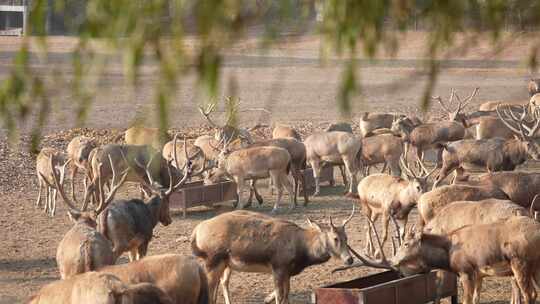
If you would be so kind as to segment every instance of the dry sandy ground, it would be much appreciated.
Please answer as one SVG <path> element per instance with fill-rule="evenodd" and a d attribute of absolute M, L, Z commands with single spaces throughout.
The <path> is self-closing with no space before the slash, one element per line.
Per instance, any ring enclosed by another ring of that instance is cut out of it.
<path fill-rule="evenodd" d="M 248 107 L 267 107 L 272 115 L 258 112 L 242 112 L 241 119 L 246 126 L 258 122 L 282 121 L 311 130 L 324 127 L 328 123 L 341 118 L 335 104 L 343 61 L 333 57 L 323 66 L 318 59 L 319 41 L 312 35 L 281 43 L 265 53 L 258 50 L 256 40 L 249 38 L 227 54 L 222 74 L 222 87 L 234 76 L 240 85 L 239 95 Z M 33 156 L 26 151 L 27 140 L 9 148 L 3 136 L 0 142 L 0 195 L 3 207 L 0 211 L 0 229 L 3 233 L 0 243 L 0 304 L 20 303 L 46 283 L 59 278 L 55 260 L 55 253 L 58 242 L 71 225 L 62 206 L 55 218 L 48 218 L 33 205 L 37 194 Z M 450 88 L 455 88 L 464 95 L 480 86 L 480 92 L 473 104 L 489 100 L 527 100 L 526 83 L 530 75 L 521 65 L 527 54 L 525 47 L 531 43 L 526 36 L 512 35 L 515 39 L 505 51 L 493 57 L 486 38 L 468 53 L 450 56 L 439 78 L 435 93 L 447 96 Z M 410 33 L 396 58 L 390 60 L 384 53 L 378 61 L 362 61 L 360 79 L 362 86 L 361 97 L 355 100 L 352 117 L 365 110 L 408 112 L 415 111 L 427 78 L 418 65 L 422 57 L 421 47 L 425 41 L 421 33 Z M 153 99 L 152 86 L 155 80 L 155 68 L 149 63 L 143 66 L 140 85 L 134 95 L 124 83 L 119 59 L 113 58 L 104 78 L 100 83 L 85 126 L 107 135 L 110 129 L 123 130 L 137 117 L 146 117 L 148 124 L 153 124 Z M 230 203 L 215 209 L 194 209 L 185 220 L 176 210 L 173 214 L 174 223 L 167 227 L 158 226 L 148 254 L 171 253 L 190 254 L 189 237 L 196 223 L 230 209 Z M 328 215 L 340 219 L 348 215 L 353 202 L 341 197 L 342 188 L 327 189 L 306 208 L 299 208 L 291 212 L 284 211 L 279 216 L 305 226 L 305 216 L 322 221 Z M 340 261 L 332 261 L 326 264 L 310 268 L 292 280 L 292 303 L 307 303 L 312 287 L 364 275 L 373 269 L 358 269 L 331 275 L 330 270 L 339 265 Z M 69 91 L 60 90 L 54 99 L 53 114 L 43 132 L 48 135 L 42 146 L 64 147 L 74 133 L 63 132 L 76 126 L 73 112 L 77 105 L 71 98 Z M 175 101 L 171 106 L 171 125 L 180 130 L 203 126 L 204 122 L 197 113 L 196 105 L 203 100 L 198 97 L 195 78 L 190 74 L 181 81 Z M 233 274 L 231 289 L 235 303 L 260 303 L 272 287 L 270 276 L 255 274 Z M 33 66 L 37 72 L 55 68 L 61 73 L 69 74 L 68 51 L 75 44 L 71 38 L 54 38 L 51 44 L 48 63 L 34 60 Z M 509 301 L 509 282 L 505 279 L 491 279 L 484 285 L 483 302 Z M 19 38 L 0 38 L 0 78 L 6 75 L 15 50 L 20 43 Z M 359 212 L 348 228 L 350 244 L 356 248 L 363 248 L 365 221 Z M 269 212 L 274 197 L 265 195 L 265 204 L 256 211 Z M 122 197 L 139 195 L 133 187 L 118 194 Z"/>

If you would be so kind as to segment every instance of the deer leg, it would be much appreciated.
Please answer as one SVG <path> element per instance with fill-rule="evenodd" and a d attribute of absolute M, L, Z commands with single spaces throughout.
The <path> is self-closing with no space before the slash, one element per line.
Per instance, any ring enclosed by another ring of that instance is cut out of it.
<path fill-rule="evenodd" d="M 474 280 L 475 280 L 475 284 L 473 294 L 473 303 L 475 304 L 479 304 L 480 302 L 480 294 L 482 286 L 482 281 L 483 281 L 482 277 L 478 274 L 476 274 Z"/>
<path fill-rule="evenodd" d="M 531 283 L 530 265 L 527 265 L 527 263 L 518 259 L 519 258 L 515 258 L 510 261 L 510 265 L 512 269 L 513 275 L 520 290 L 525 304 L 530 304 L 535 302 L 536 298 L 536 293 L 533 286 L 532 281 Z"/>
<path fill-rule="evenodd" d="M 51 190 L 49 186 L 47 185 L 45 189 L 46 189 L 45 201 L 44 206 L 43 212 L 46 213 L 48 213 L 48 208 L 50 196 L 50 192 Z"/>
<path fill-rule="evenodd" d="M 276 213 L 278 209 L 282 197 L 283 191 L 283 186 L 280 180 L 280 173 L 279 173 L 275 171 L 270 171 L 270 178 L 273 179 L 273 183 L 277 186 L 278 193 L 277 198 L 273 207 L 272 211 L 270 212 L 275 213 Z"/>
<path fill-rule="evenodd" d="M 271 195 L 274 195 L 274 184 L 272 180 L 273 179 L 269 179 L 268 186 Z"/>
<path fill-rule="evenodd" d="M 314 196 L 316 196 L 320 194 L 320 178 L 321 168 L 321 164 L 319 160 L 312 160 L 311 159 L 310 164 L 312 168 L 315 182 L 315 191 L 313 195 Z"/>
<path fill-rule="evenodd" d="M 290 279 L 289 275 L 284 272 L 286 271 L 274 270 L 273 272 L 273 276 L 275 288 L 276 300 L 276 304 L 288 304 L 288 296 L 290 284 Z"/>
<path fill-rule="evenodd" d="M 470 274 L 461 273 L 459 277 L 462 284 L 463 290 L 463 304 L 472 304 L 472 301 L 474 289 L 474 280 L 472 279 Z"/>
<path fill-rule="evenodd" d="M 522 302 L 521 293 L 516 281 L 513 277 L 511 280 L 512 289 L 512 293 L 511 304 L 523 304 Z"/>
<path fill-rule="evenodd" d="M 382 217 L 382 221 L 383 231 L 381 243 L 381 248 L 378 248 L 375 253 L 375 257 L 379 258 L 382 257 L 384 248 L 384 246 L 388 237 L 388 229 L 390 218 L 389 214 L 386 212 L 384 212 Z"/>
<path fill-rule="evenodd" d="M 36 207 L 40 207 L 42 198 L 42 193 L 43 183 L 41 179 L 42 178 L 38 176 L 38 196 L 36 202 Z"/>
<path fill-rule="evenodd" d="M 344 187 L 345 185 L 345 188 L 348 184 L 347 175 L 345 169 L 343 165 L 340 165 L 338 166 L 342 177 Z"/>
<path fill-rule="evenodd" d="M 352 194 L 353 192 L 354 194 L 354 187 L 357 186 L 356 177 L 356 175 L 357 171 L 355 166 L 354 165 L 354 161 L 355 160 L 351 161 L 347 159 L 344 159 L 344 164 L 350 179 L 349 184 L 349 188 L 348 193 Z"/>
<path fill-rule="evenodd" d="M 251 186 L 255 195 L 255 197 L 260 206 L 261 205 L 263 204 L 263 199 L 261 195 L 258 192 L 256 185 L 257 180 L 255 179 L 253 179 L 251 183 Z"/>
<path fill-rule="evenodd" d="M 245 185 L 245 181 L 243 177 L 238 177 L 234 179 L 237 184 L 237 192 L 238 200 L 237 207 L 238 209 L 242 209 L 245 207 L 242 200 L 242 197 Z"/>
<path fill-rule="evenodd" d="M 210 299 L 209 303 L 217 303 L 218 291 L 219 291 L 218 286 L 220 282 L 224 272 L 227 267 L 223 261 L 221 261 L 216 265 L 209 268 L 207 263 L 206 268 L 206 272 L 208 280 L 208 294 Z"/>
<path fill-rule="evenodd" d="M 56 203 L 57 195 L 58 193 L 56 189 L 53 189 L 52 193 L 51 208 L 51 216 L 54 217 L 56 209 Z"/>
<path fill-rule="evenodd" d="M 137 260 L 138 260 L 145 257 L 147 255 L 148 245 L 149 247 L 149 243 L 148 241 L 144 241 L 138 248 L 137 253 Z"/>
<path fill-rule="evenodd" d="M 296 194 L 293 188 L 293 186 L 291 182 L 287 173 L 286 172 L 282 172 L 279 177 L 279 181 L 281 186 L 281 190 L 282 192 L 284 187 L 287 191 L 289 195 L 291 204 L 290 208 L 292 209 L 296 208 L 297 205 L 296 200 Z"/>
<path fill-rule="evenodd" d="M 231 304 L 230 298 L 229 287 L 230 279 L 232 270 L 231 272 L 231 269 L 229 267 L 225 268 L 225 269 L 221 278 L 220 281 L 225 302 L 225 304 Z"/>
<path fill-rule="evenodd" d="M 134 247 L 130 249 L 129 254 L 129 258 L 130 262 L 132 262 L 138 259 L 137 258 L 138 248 L 136 247 Z"/>
<path fill-rule="evenodd" d="M 307 186 L 305 180 L 305 176 L 302 171 L 298 171 L 299 178 L 302 185 L 302 190 L 304 198 L 304 206 L 308 206 L 307 205 L 309 202 L 307 190 Z"/>
<path fill-rule="evenodd" d="M 388 164 L 387 164 L 386 160 L 383 164 L 383 166 L 381 172 L 382 173 L 384 173 L 386 169 Z"/>

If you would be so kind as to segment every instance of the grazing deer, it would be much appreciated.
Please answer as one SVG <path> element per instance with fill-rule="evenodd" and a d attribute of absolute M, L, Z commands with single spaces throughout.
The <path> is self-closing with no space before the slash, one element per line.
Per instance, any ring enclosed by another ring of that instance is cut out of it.
<path fill-rule="evenodd" d="M 416 204 L 419 198 L 427 189 L 427 181 L 430 175 L 434 172 L 435 168 L 430 172 L 424 175 L 416 175 L 414 171 L 407 165 L 402 157 L 401 162 L 406 175 L 405 179 L 398 176 L 393 176 L 385 174 L 375 174 L 365 177 L 358 185 L 358 197 L 360 205 L 364 208 L 366 217 L 372 222 L 375 222 L 381 215 L 383 228 L 382 247 L 388 238 L 388 227 L 391 217 L 393 217 L 400 222 L 402 229 L 401 234 L 403 234 L 408 220 L 408 215 L 411 210 Z M 372 228 L 369 224 L 366 234 L 366 249 L 369 254 L 373 254 Z M 379 256 L 383 253 L 378 251 L 375 256 Z"/>
<path fill-rule="evenodd" d="M 45 196 L 45 203 L 44 212 L 54 217 L 56 207 L 57 189 L 53 181 L 54 173 L 56 173 L 64 167 L 70 162 L 64 153 L 53 148 L 44 148 L 39 153 L 36 160 L 36 171 L 38 179 L 38 197 L 35 206 L 40 207 L 42 199 L 42 191 L 44 187 L 46 191 Z M 61 177 L 60 184 L 64 183 L 64 176 L 62 173 Z"/>
<path fill-rule="evenodd" d="M 272 137 L 273 139 L 282 138 L 293 138 L 301 142 L 302 140 L 300 135 L 297 130 L 290 126 L 282 124 L 276 124 L 273 129 L 272 133 Z"/>
<path fill-rule="evenodd" d="M 254 142 L 249 132 L 249 130 L 245 129 L 237 128 L 233 126 L 233 119 L 237 112 L 239 104 L 232 99 L 234 98 L 228 97 L 226 101 L 230 108 L 230 112 L 226 120 L 225 124 L 221 125 L 216 124 L 210 117 L 215 110 L 217 103 L 210 104 L 205 108 L 199 106 L 199 110 L 201 114 L 211 126 L 217 129 L 215 136 L 215 140 L 226 142 L 230 142 L 238 138 L 242 139 L 240 140 L 250 144 Z"/>
<path fill-rule="evenodd" d="M 146 304 L 150 303 L 155 304 L 174 304 L 170 298 L 162 291 L 154 285 L 149 283 L 133 284 L 126 284 L 113 275 L 96 272 L 88 272 L 65 280 L 61 280 L 50 283 L 45 286 L 35 295 L 30 299 L 29 304 L 80 304 L 84 303 L 101 304 Z"/>
<path fill-rule="evenodd" d="M 200 148 L 203 152 L 205 156 L 208 161 L 207 167 L 212 168 L 217 165 L 218 157 L 222 149 L 222 145 L 223 141 L 217 141 L 214 137 L 207 135 L 203 135 L 198 137 L 195 141 L 193 145 Z M 243 148 L 248 148 L 249 144 L 237 139 L 229 142 L 227 147 L 231 151 L 237 150 Z"/>
<path fill-rule="evenodd" d="M 169 185 L 168 189 L 162 186 L 154 181 L 148 165 L 144 167 L 140 164 L 136 165 L 146 171 L 146 175 L 149 182 L 142 178 L 139 180 L 144 184 L 146 189 L 150 189 L 154 195 L 147 202 L 137 199 L 121 200 L 115 201 L 106 208 L 98 217 L 98 231 L 111 241 L 115 260 L 125 252 L 129 251 L 129 255 L 130 261 L 138 260 L 146 255 L 148 247 L 153 235 L 153 230 L 159 221 L 164 227 L 172 223 L 169 208 L 169 198 L 172 193 L 185 184 L 185 183 L 193 173 L 188 165 L 184 166 L 186 172 L 181 180 L 175 184 L 169 169 Z M 203 162 L 203 166 L 195 175 L 199 174 L 206 169 Z M 152 160 L 148 162 L 151 164 Z"/>
<path fill-rule="evenodd" d="M 291 137 L 287 138 L 280 138 L 272 139 L 254 143 L 249 147 L 253 147 L 270 146 L 279 147 L 285 149 L 290 154 L 291 158 L 291 173 L 293 177 L 294 181 L 294 198 L 295 204 L 297 201 L 297 196 L 301 183 L 303 187 L 304 207 L 308 202 L 308 198 L 306 190 L 306 186 L 304 183 L 304 176 L 301 170 L 304 170 L 306 167 L 306 150 L 305 145 L 301 142 Z"/>
<path fill-rule="evenodd" d="M 225 143 L 225 147 L 219 155 L 218 166 L 215 170 L 209 171 L 205 177 L 205 184 L 212 184 L 221 181 L 224 176 L 231 177 L 237 185 L 237 190 L 238 198 L 237 207 L 241 209 L 245 207 L 242 198 L 246 180 L 249 179 L 253 180 L 270 177 L 278 190 L 278 197 L 271 212 L 277 212 L 283 193 L 283 188 L 287 189 L 291 202 L 291 209 L 296 206 L 292 184 L 288 179 L 288 175 L 291 168 L 291 156 L 285 149 L 271 146 L 265 146 L 241 149 L 234 151 L 229 151 Z M 256 195 L 258 195 L 255 189 L 254 190 Z M 254 188 L 254 183 L 251 187 Z"/>
<path fill-rule="evenodd" d="M 369 170 L 370 166 L 382 163 L 384 163 L 381 173 L 385 171 L 386 167 L 389 166 L 391 174 L 395 176 L 401 176 L 400 159 L 404 151 L 402 138 L 391 134 L 382 134 L 363 138 L 362 141 L 362 149 L 361 153 L 362 157 L 362 163 L 365 169 L 365 176 L 369 175 Z"/>
<path fill-rule="evenodd" d="M 153 128 L 133 126 L 128 129 L 124 132 L 125 138 L 125 143 L 128 145 L 147 145 L 153 147 L 155 150 L 160 151 L 165 143 L 171 140 L 170 136 L 166 133 L 162 134 L 158 128 Z"/>
<path fill-rule="evenodd" d="M 538 283 L 538 266 L 540 262 L 540 223 L 526 216 L 515 216 L 508 219 L 485 224 L 475 224 L 463 227 L 445 235 L 440 235 L 425 233 L 421 231 L 408 235 L 392 260 L 393 266 L 398 268 L 407 275 L 424 272 L 438 268 L 458 274 L 462 283 L 465 304 L 478 303 L 483 277 L 488 276 L 513 276 L 526 303 L 534 303 L 536 295 L 533 283 Z"/>
<path fill-rule="evenodd" d="M 348 193 L 353 193 L 356 182 L 356 175 L 360 167 L 361 151 L 362 144 L 361 140 L 351 133 L 340 131 L 325 132 L 315 133 L 307 137 L 305 141 L 307 161 L 313 169 L 316 189 L 314 195 L 318 195 L 320 192 L 319 178 L 322 166 L 322 162 L 329 163 L 333 165 L 344 165 L 349 176 L 349 188 Z"/>
<path fill-rule="evenodd" d="M 516 118 L 515 114 L 510 111 L 503 115 L 498 107 L 497 112 L 500 118 L 510 130 L 519 135 L 521 137 L 508 140 L 497 138 L 481 140 L 462 140 L 454 142 L 444 146 L 444 151 L 442 156 L 443 164 L 440 172 L 434 183 L 433 189 L 452 171 L 456 170 L 456 177 L 454 181 L 464 179 L 464 165 L 470 165 L 485 166 L 488 172 L 514 170 L 516 166 L 525 162 L 530 157 L 536 160 L 540 160 L 540 154 L 538 146 L 531 137 L 540 126 L 540 121 L 536 110 L 534 126 L 530 127 L 526 126 L 526 118 L 527 112 L 524 108 L 520 119 Z M 528 130 L 526 134 L 524 130 Z"/>
<path fill-rule="evenodd" d="M 175 254 L 163 254 L 159 255 L 149 256 L 139 260 L 124 264 L 108 266 L 100 269 L 99 272 L 116 276 L 126 283 L 131 284 L 151 283 L 161 290 L 171 299 L 173 304 L 203 304 L 214 303 L 209 301 L 208 284 L 206 275 L 204 269 L 193 256 L 186 256 Z"/>
<path fill-rule="evenodd" d="M 220 280 L 226 304 L 230 304 L 229 287 L 229 282 L 232 271 L 270 273 L 274 276 L 275 292 L 264 301 L 268 303 L 274 296 L 277 304 L 287 304 L 290 287 L 290 278 L 300 273 L 307 267 L 323 263 L 329 260 L 332 256 L 340 259 L 347 265 L 352 264 L 353 259 L 348 249 L 347 238 L 345 227 L 354 214 L 354 207 L 351 215 L 338 226 L 334 225 L 331 218 L 328 225 L 323 226 L 308 220 L 309 228 L 302 228 L 291 222 L 258 213 L 246 211 L 235 211 L 219 215 L 213 218 L 199 223 L 194 229 L 191 240 L 193 254 L 200 258 L 204 261 L 209 282 L 209 293 L 213 303 L 217 301 L 218 287 Z"/>
<path fill-rule="evenodd" d="M 86 175 L 85 179 L 91 180 L 91 168 L 89 160 L 90 154 L 97 147 L 97 143 L 94 139 L 84 136 L 75 136 L 70 142 L 67 147 L 67 157 L 71 160 L 72 164 L 71 177 L 71 183 L 72 199 L 76 202 L 75 195 L 75 176 L 80 168 Z"/>
<path fill-rule="evenodd" d="M 115 262 L 110 242 L 100 233 L 96 229 L 96 218 L 99 213 L 104 210 L 111 201 L 115 193 L 125 181 L 128 173 L 126 169 L 121 178 L 117 181 L 116 171 L 113 171 L 113 177 L 110 190 L 106 197 L 101 195 L 100 201 L 95 210 L 89 211 L 78 209 L 68 198 L 60 182 L 61 178 L 56 171 L 53 171 L 53 177 L 54 185 L 60 194 L 64 202 L 68 208 L 68 214 L 70 218 L 75 224 L 64 236 L 60 242 L 57 251 L 56 259 L 62 279 L 68 278 L 77 274 L 97 269 L 105 265 L 109 265 Z M 88 191 L 85 191 L 84 200 L 85 205 L 88 198 Z M 65 164 L 60 171 L 61 176 L 65 175 Z M 52 159 L 50 162 L 51 169 L 54 165 Z"/>
<path fill-rule="evenodd" d="M 442 186 L 422 194 L 418 200 L 417 206 L 419 215 L 418 220 L 418 227 L 422 227 L 434 217 L 437 215 L 440 209 L 456 201 L 478 201 L 491 198 L 505 200 L 509 199 L 505 192 L 492 185 L 466 185 L 457 184 L 453 185 Z"/>

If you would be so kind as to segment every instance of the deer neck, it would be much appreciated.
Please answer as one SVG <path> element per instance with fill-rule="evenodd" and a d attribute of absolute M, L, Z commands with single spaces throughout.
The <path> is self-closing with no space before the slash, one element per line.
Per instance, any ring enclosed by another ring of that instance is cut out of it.
<path fill-rule="evenodd" d="M 150 211 L 152 227 L 156 226 L 159 220 L 160 211 L 162 203 L 162 199 L 159 196 L 155 195 L 150 198 L 150 199 L 146 204 Z"/>
<path fill-rule="evenodd" d="M 450 240 L 445 236 L 436 235 L 432 234 L 422 234 L 422 247 L 421 254 L 426 265 L 427 266 L 432 269 L 437 268 L 449 270 L 450 266 L 450 257 L 449 253 L 451 244 Z"/>
<path fill-rule="evenodd" d="M 328 249 L 322 237 L 322 233 L 315 229 L 308 228 L 304 230 L 304 237 L 302 238 L 303 246 L 306 250 L 305 261 L 306 267 L 312 265 L 320 264 L 325 262 L 329 260 L 331 256 L 328 251 Z"/>

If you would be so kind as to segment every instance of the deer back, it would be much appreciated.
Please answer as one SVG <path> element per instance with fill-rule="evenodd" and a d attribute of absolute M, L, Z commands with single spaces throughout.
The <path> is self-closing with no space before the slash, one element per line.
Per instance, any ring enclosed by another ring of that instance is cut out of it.
<path fill-rule="evenodd" d="M 269 170 L 286 170 L 291 160 L 290 154 L 284 149 L 278 147 L 266 146 L 260 147 L 246 148 L 231 152 L 226 158 L 225 169 L 228 173 L 232 175 L 255 176 L 268 173 Z M 222 164 L 219 165 L 221 168 Z"/>
<path fill-rule="evenodd" d="M 363 137 L 368 136 L 370 132 L 377 129 L 386 128 L 391 128 L 393 122 L 395 118 L 393 114 L 381 113 L 372 113 L 366 112 L 361 116 L 359 121 L 360 131 Z"/>
<path fill-rule="evenodd" d="M 192 256 L 173 254 L 164 254 L 160 255 L 147 256 L 143 259 L 124 264 L 109 266 L 100 269 L 101 273 L 111 274 L 130 284 L 151 283 L 162 290 L 166 295 L 172 299 L 174 303 L 207 303 L 203 300 L 208 299 L 207 288 L 207 279 L 204 270 L 198 263 L 196 258 Z"/>
<path fill-rule="evenodd" d="M 398 160 L 403 153 L 403 142 L 401 138 L 393 135 L 394 134 L 382 134 L 379 135 L 368 137 L 362 139 L 362 157 L 365 164 L 376 163 L 380 163 L 390 159 L 394 160 Z"/>
<path fill-rule="evenodd" d="M 331 132 L 325 132 L 315 133 L 306 138 L 305 142 L 307 158 L 315 156 L 325 159 L 335 159 L 340 161 L 342 155 L 347 155 L 353 159 L 358 154 L 361 149 L 361 140 L 352 134 L 347 132 L 337 131 L 333 131 Z"/>
<path fill-rule="evenodd" d="M 273 129 L 272 134 L 272 138 L 285 138 L 290 137 L 295 139 L 299 141 L 301 141 L 301 137 L 299 133 L 293 128 L 290 126 L 281 124 L 277 124 Z"/>
<path fill-rule="evenodd" d="M 443 121 L 437 122 L 423 124 L 413 129 L 410 135 L 410 141 L 413 145 L 418 146 L 425 146 L 434 144 L 439 143 L 459 140 L 464 138 L 465 134 L 465 130 L 464 126 L 460 123 L 452 121 Z"/>
<path fill-rule="evenodd" d="M 249 146 L 251 147 L 266 146 L 273 146 L 282 148 L 288 151 L 291 157 L 292 162 L 301 167 L 305 161 L 306 157 L 306 150 L 305 145 L 301 142 L 293 138 L 289 137 L 290 138 L 276 138 L 255 143 Z"/>

